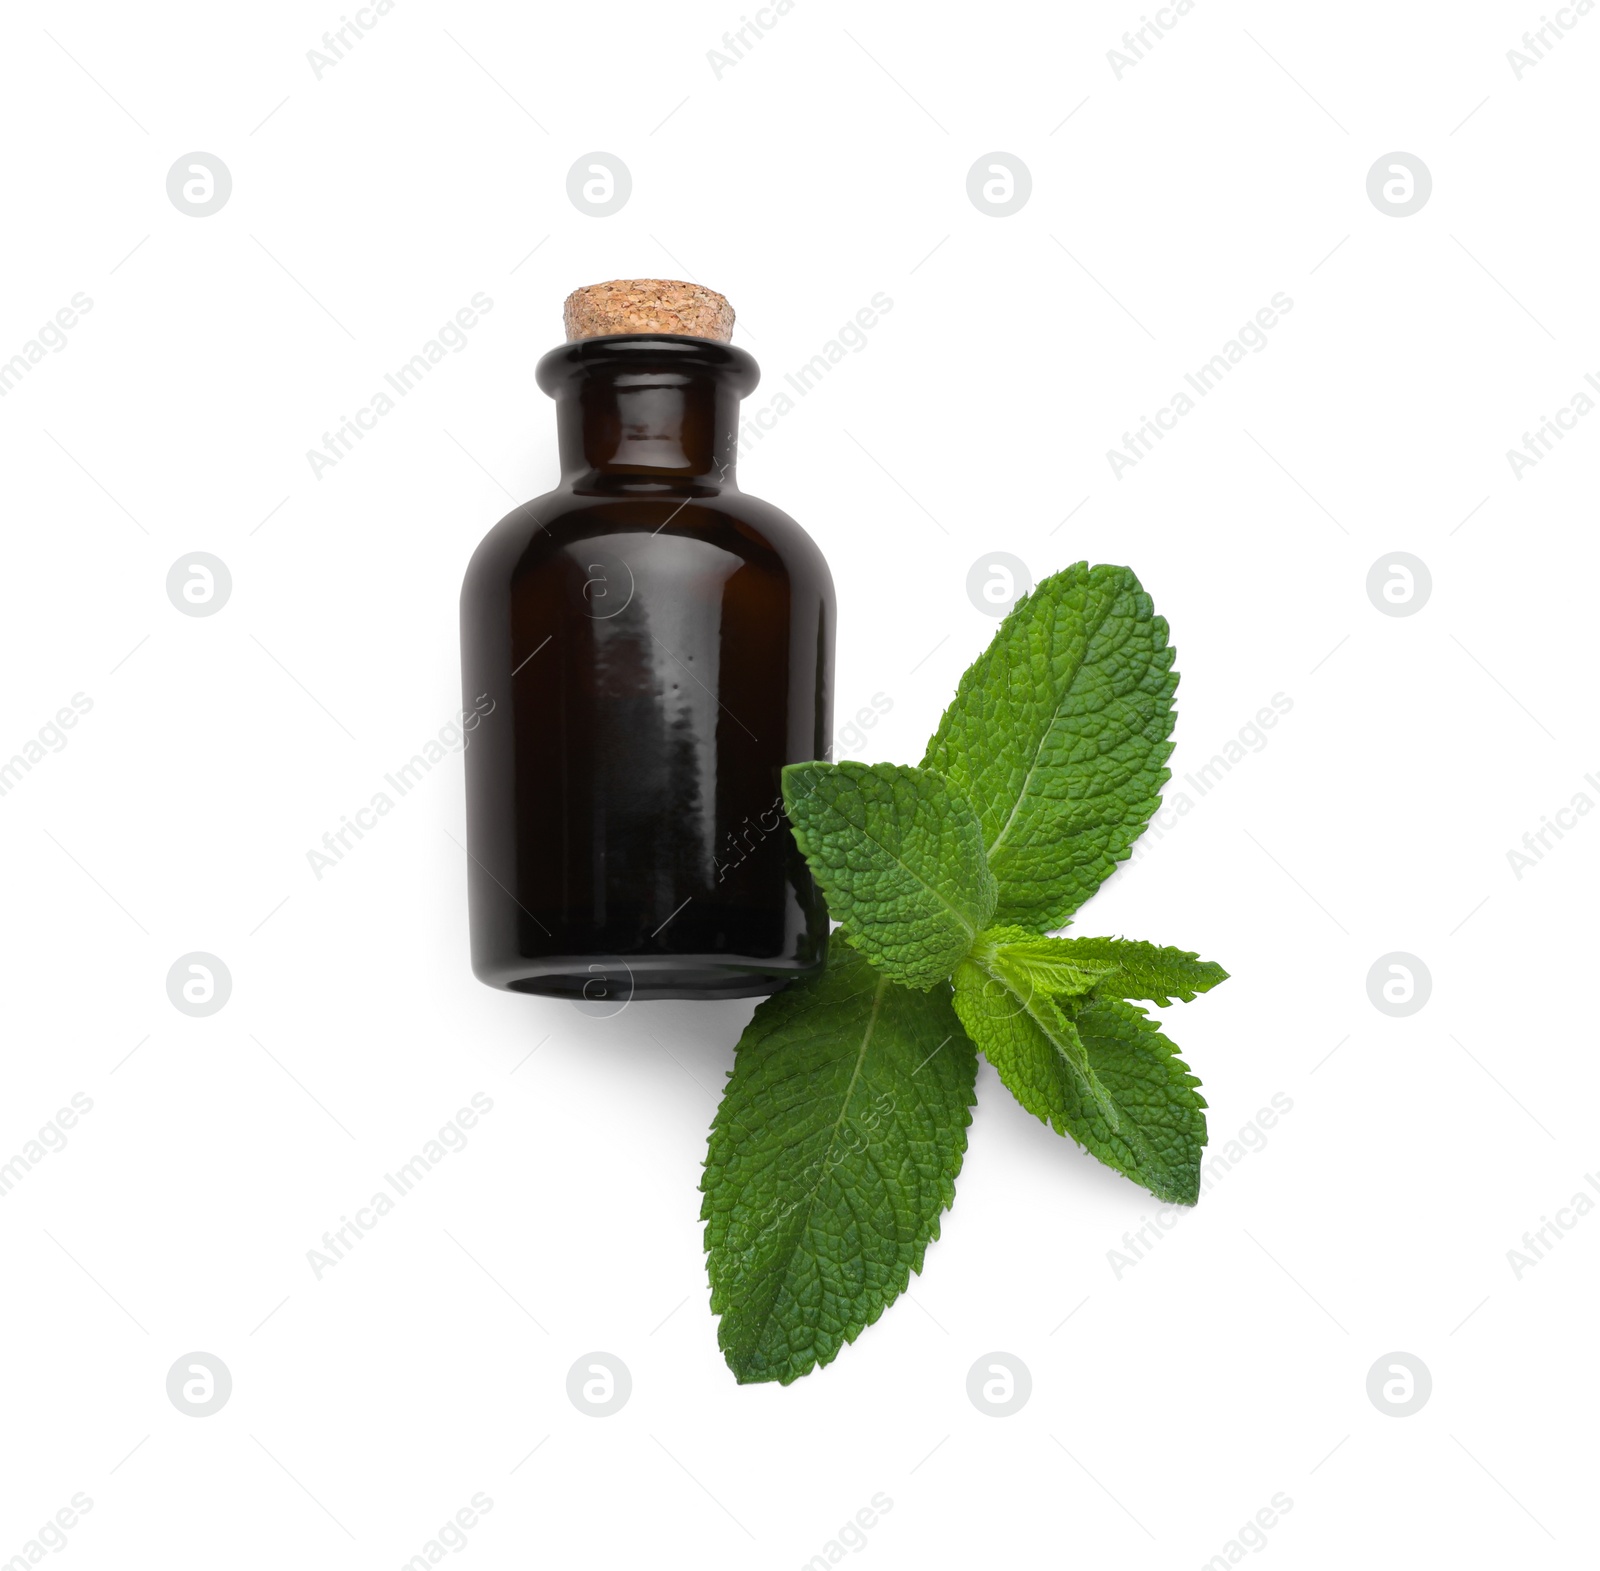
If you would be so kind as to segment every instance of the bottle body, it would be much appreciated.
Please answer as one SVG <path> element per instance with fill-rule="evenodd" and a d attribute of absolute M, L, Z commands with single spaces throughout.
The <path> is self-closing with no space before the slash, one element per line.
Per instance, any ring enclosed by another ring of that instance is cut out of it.
<path fill-rule="evenodd" d="M 755 382 L 750 357 L 725 345 L 643 335 L 566 345 L 541 361 L 540 382 L 556 396 L 562 429 L 563 485 L 504 518 L 475 553 L 461 594 L 465 707 L 482 715 L 466 753 L 473 970 L 492 986 L 621 1005 L 631 998 L 755 996 L 822 968 L 827 950 L 827 913 L 782 815 L 782 765 L 828 754 L 835 604 L 822 554 L 791 519 L 730 483 L 738 396 Z"/>

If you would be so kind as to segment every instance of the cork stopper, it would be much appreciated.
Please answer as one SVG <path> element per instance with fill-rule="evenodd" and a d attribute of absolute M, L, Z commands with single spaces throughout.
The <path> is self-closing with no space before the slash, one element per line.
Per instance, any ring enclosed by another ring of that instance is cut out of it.
<path fill-rule="evenodd" d="M 670 334 L 730 342 L 735 314 L 726 297 L 693 283 L 656 279 L 612 280 L 574 290 L 564 302 L 563 315 L 567 340 L 626 334 Z"/>

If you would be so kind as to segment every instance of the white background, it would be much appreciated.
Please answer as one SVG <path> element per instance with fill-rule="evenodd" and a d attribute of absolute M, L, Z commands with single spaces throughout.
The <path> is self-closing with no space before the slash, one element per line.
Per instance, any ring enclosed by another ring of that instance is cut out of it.
<path fill-rule="evenodd" d="M 879 1491 L 894 1502 L 856 1550 L 872 1565 L 1203 1565 L 1279 1491 L 1294 1504 L 1249 1557 L 1287 1566 L 1589 1564 L 1598 1217 L 1585 1217 L 1518 1280 L 1506 1254 L 1600 1169 L 1589 984 L 1600 823 L 1585 817 L 1518 879 L 1506 855 L 1600 771 L 1590 623 L 1597 416 L 1518 479 L 1505 454 L 1598 374 L 1591 158 L 1600 15 L 1587 15 L 1519 81 L 1507 57 L 1538 7 L 1197 5 L 1119 79 L 1109 61 L 1137 6 L 851 7 L 801 0 L 719 79 L 707 57 L 740 11 L 708 3 L 555 8 L 402 0 L 319 80 L 307 58 L 339 7 L 64 7 L 23 3 L 5 17 L 3 358 L 81 290 L 94 306 L 0 404 L 7 565 L 0 581 L 0 757 L 21 750 L 77 692 L 94 706 L 0 801 L 6 972 L 0 1161 L 81 1092 L 94 1109 L 0 1201 L 0 1556 L 14 1555 L 79 1490 L 94 1501 L 59 1551 L 78 1566 L 398 1567 L 478 1491 L 494 1501 L 459 1553 L 473 1565 L 804 1566 Z M 555 477 L 552 408 L 531 381 L 570 288 L 605 278 L 690 275 L 730 296 L 766 377 L 755 407 L 880 290 L 893 310 L 742 464 L 742 484 L 796 516 L 826 551 L 839 589 L 838 714 L 893 700 L 856 756 L 912 762 L 994 622 L 967 599 L 968 569 L 1000 550 L 1042 575 L 1079 559 L 1132 564 L 1172 626 L 1182 677 L 1173 791 L 1281 692 L 1284 720 L 1082 914 L 1080 928 L 1194 947 L 1233 973 L 1216 994 L 1160 1014 L 1204 1083 L 1216 1149 L 1280 1092 L 1294 1110 L 1120 1278 L 1107 1257 L 1154 1203 L 1020 1110 L 986 1067 L 957 1202 L 910 1293 L 829 1367 L 790 1387 L 737 1387 L 717 1354 L 696 1217 L 705 1131 L 749 1005 L 638 1004 L 613 1021 L 479 986 L 467 967 L 461 759 L 453 755 L 319 882 L 305 856 L 458 710 L 457 585 L 480 535 Z M 304 456 L 479 290 L 494 307 L 425 383 L 320 480 Z M 494 1112 L 320 1281 L 306 1253 L 478 1091 Z M 1280 291 L 1294 308 L 1151 455 L 1117 479 L 1105 454 Z M 197 1020 L 168 1003 L 167 969 L 191 950 L 220 955 L 234 978 L 226 1008 Z M 214 617 L 180 616 L 164 591 L 169 566 L 199 550 L 229 565 L 232 597 Z M 1368 968 L 1394 950 L 1423 959 L 1433 991 L 1420 1013 L 1391 1019 L 1368 1001 Z M 1399 550 L 1428 564 L 1433 594 L 1414 616 L 1380 615 L 1364 588 L 1372 564 Z M 632 1399 L 603 1421 L 568 1401 L 566 1371 L 592 1349 L 628 1365 Z M 198 1420 L 167 1400 L 168 1367 L 198 1349 L 232 1370 L 229 1404 Z M 1368 168 L 1400 149 L 1432 170 L 1431 201 L 1399 220 L 1368 200 Z M 232 171 L 227 206 L 198 220 L 167 199 L 168 168 L 198 149 Z M 1029 1367 L 1032 1400 L 1003 1420 L 968 1401 L 967 1370 L 996 1350 Z M 602 220 L 568 201 L 567 170 L 596 150 L 628 165 L 632 199 Z M 1367 1370 L 1392 1350 L 1427 1364 L 1432 1399 L 1402 1420 L 1368 1400 Z M 968 201 L 968 169 L 997 149 L 1028 165 L 1032 199 L 1002 219 Z"/>

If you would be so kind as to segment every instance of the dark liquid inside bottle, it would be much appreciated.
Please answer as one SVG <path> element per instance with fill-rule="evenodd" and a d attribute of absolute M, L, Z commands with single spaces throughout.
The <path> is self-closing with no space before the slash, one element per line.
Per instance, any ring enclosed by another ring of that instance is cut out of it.
<path fill-rule="evenodd" d="M 794 844 L 782 809 L 780 771 L 785 763 L 828 756 L 835 605 L 830 575 L 818 548 L 788 516 L 736 488 L 738 403 L 760 376 L 752 357 L 724 342 L 655 334 L 579 339 L 542 357 L 536 377 L 556 401 L 562 478 L 558 489 L 512 511 L 479 545 L 462 588 L 464 708 L 479 715 L 465 754 L 473 970 L 484 982 L 514 990 L 596 1000 L 763 995 L 824 965 L 828 926 L 825 907 Z"/>

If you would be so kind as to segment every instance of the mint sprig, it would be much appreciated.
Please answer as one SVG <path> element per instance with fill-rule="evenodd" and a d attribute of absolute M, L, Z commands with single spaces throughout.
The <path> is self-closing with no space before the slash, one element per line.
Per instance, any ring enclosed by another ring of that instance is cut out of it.
<path fill-rule="evenodd" d="M 977 1049 L 1027 1110 L 1166 1202 L 1194 1204 L 1207 1131 L 1199 1081 L 1136 999 L 1167 1006 L 1215 987 L 1228 973 L 1191 952 L 1120 937 L 1054 937 L 1128 853 L 1160 803 L 1178 679 L 1165 625 L 1129 568 L 1079 564 L 1047 579 L 1015 608 L 963 679 L 919 767 L 815 762 L 783 771 L 784 800 L 796 839 L 839 924 L 825 972 L 762 1003 L 744 1034 L 710 1138 L 702 1211 L 719 1342 L 739 1382 L 793 1379 L 830 1360 L 906 1288 L 953 1197 L 970 1121 Z"/>

